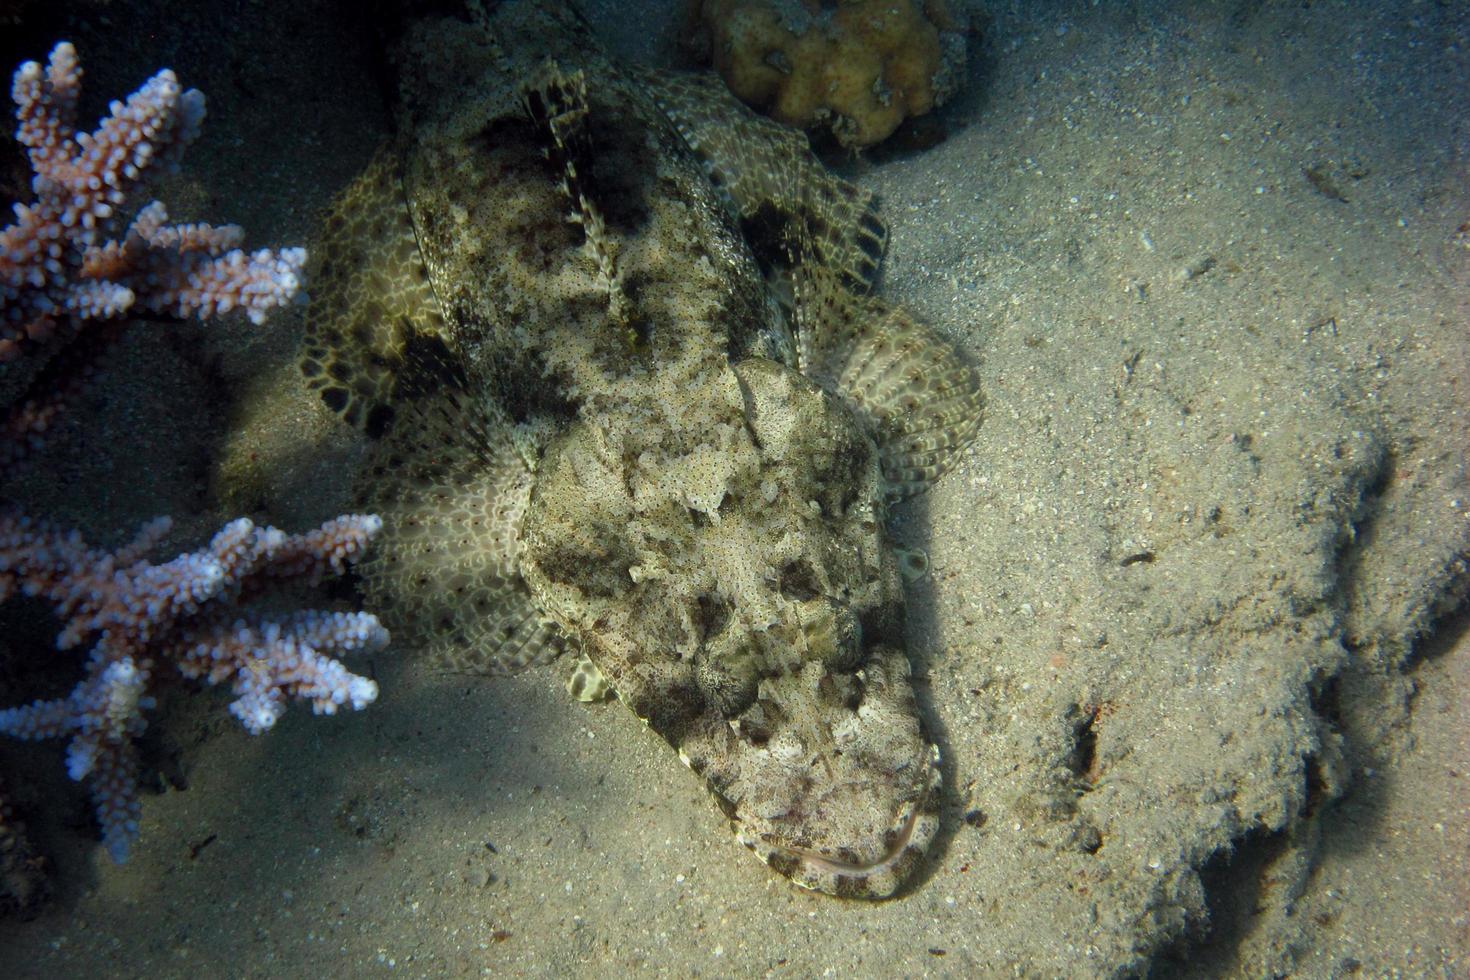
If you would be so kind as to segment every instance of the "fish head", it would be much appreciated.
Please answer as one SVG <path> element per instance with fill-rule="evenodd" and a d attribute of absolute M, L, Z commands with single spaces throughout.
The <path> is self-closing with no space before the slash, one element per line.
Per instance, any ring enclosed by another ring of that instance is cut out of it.
<path fill-rule="evenodd" d="M 937 751 L 924 736 L 903 647 L 902 592 L 896 553 L 885 535 L 878 451 L 842 401 L 778 362 L 751 357 L 727 371 L 721 384 L 690 394 L 692 412 L 705 413 L 697 443 L 674 447 L 676 434 L 603 416 L 577 423 L 547 450 L 525 523 L 522 572 L 541 604 L 573 636 L 627 706 L 675 748 L 686 765 L 704 777 L 742 842 L 773 868 L 801 886 L 840 896 L 879 898 L 891 895 L 919 864 L 936 831 L 940 776 Z"/>

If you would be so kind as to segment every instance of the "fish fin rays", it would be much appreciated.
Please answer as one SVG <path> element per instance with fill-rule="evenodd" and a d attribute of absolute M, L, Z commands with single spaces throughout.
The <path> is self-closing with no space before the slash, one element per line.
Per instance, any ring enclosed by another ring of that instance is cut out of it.
<path fill-rule="evenodd" d="M 388 423 L 401 368 L 410 345 L 417 338 L 447 339 L 447 327 L 429 277 L 403 194 L 401 175 L 396 152 L 388 145 L 379 149 L 362 173 L 339 195 L 330 208 L 307 275 L 310 288 L 299 365 L 309 387 L 319 393 L 326 405 L 353 426 L 378 436 Z"/>
<path fill-rule="evenodd" d="M 393 426 L 378 444 L 360 482 L 362 503 L 382 517 L 385 526 L 368 558 L 360 566 L 367 598 L 397 637 L 424 650 L 432 666 L 449 672 L 493 675 L 510 673 L 554 659 L 562 650 L 556 629 L 541 615 L 519 573 L 519 528 L 532 490 L 532 473 L 517 442 L 514 426 L 493 400 L 472 396 L 444 365 L 418 364 L 404 384 L 409 395 L 421 385 L 421 393 L 400 403 Z"/>
<path fill-rule="evenodd" d="M 809 241 L 810 259 L 831 270 L 850 291 L 867 294 L 874 289 L 887 242 L 887 228 L 879 217 L 874 194 L 832 173 L 814 156 L 804 133 L 757 114 L 734 98 L 717 75 L 668 72 L 640 69 L 637 76 L 701 164 L 730 211 L 742 223 L 763 261 L 786 249 L 790 241 L 799 237 Z"/>
<path fill-rule="evenodd" d="M 984 405 L 977 372 L 951 341 L 901 308 L 874 297 L 855 295 L 843 287 L 828 269 L 799 266 L 793 279 L 799 371 L 845 399 L 866 422 L 879 450 L 887 499 L 892 503 L 928 489 L 976 437 Z"/>

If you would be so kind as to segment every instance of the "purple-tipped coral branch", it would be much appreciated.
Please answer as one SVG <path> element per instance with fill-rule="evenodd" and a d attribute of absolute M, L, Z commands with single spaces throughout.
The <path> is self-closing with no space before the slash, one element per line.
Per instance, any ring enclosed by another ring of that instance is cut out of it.
<path fill-rule="evenodd" d="M 249 602 L 282 580 L 312 584 L 354 563 L 382 523 L 374 516 L 342 516 L 307 534 L 291 535 L 241 519 L 224 526 L 206 548 L 157 565 L 146 557 L 168 531 L 167 520 L 146 525 L 131 544 L 111 552 L 90 548 L 79 534 L 0 508 L 0 603 L 18 591 L 49 601 L 61 624 L 58 649 L 90 648 L 85 675 L 68 697 L 0 710 L 0 732 L 26 739 L 66 737 L 68 773 L 89 786 L 108 851 L 121 863 L 137 833 L 140 810 L 135 739 L 145 730 L 157 665 L 170 661 L 181 675 L 213 685 L 230 683 L 236 698 L 230 709 L 251 734 L 271 728 L 292 698 L 309 701 L 318 714 L 360 708 L 376 699 L 377 685 L 348 671 L 333 655 L 382 648 L 388 635 L 372 614 L 302 611 L 271 617 Z M 173 168 L 199 131 L 205 112 L 202 94 L 181 88 L 172 71 L 160 71 L 123 102 L 114 102 L 94 133 L 76 132 L 81 75 L 75 48 L 61 42 L 44 65 L 28 61 L 12 77 L 19 138 L 33 169 L 33 201 L 15 204 L 13 223 L 0 229 L 0 361 L 12 360 L 57 337 L 62 344 L 0 421 L 0 474 L 26 456 L 92 369 L 97 356 L 135 314 L 206 318 L 240 308 L 256 323 L 297 294 L 305 252 L 298 248 L 244 253 L 238 226 L 171 225 L 161 202 L 147 204 L 124 226 L 119 210 L 147 177 Z"/>
<path fill-rule="evenodd" d="M 205 112 L 205 97 L 196 90 L 182 90 L 172 70 L 162 70 L 121 103 L 114 101 L 95 133 L 77 133 L 75 126 L 81 73 L 75 49 L 65 41 L 53 48 L 47 66 L 28 61 L 15 72 L 12 89 L 19 125 L 17 137 L 27 151 L 33 171 L 34 202 L 14 205 L 15 222 L 0 231 L 0 360 L 10 359 L 61 330 L 134 312 L 205 318 L 240 307 L 258 324 L 270 309 L 288 302 L 298 290 L 304 249 L 261 250 L 249 255 L 239 249 L 244 234 L 237 226 L 169 225 L 163 205 L 156 201 L 142 208 L 119 240 L 107 237 L 126 198 L 150 173 L 175 167 L 185 148 L 197 137 Z"/>
<path fill-rule="evenodd" d="M 63 41 L 52 50 L 47 66 L 27 61 L 14 73 L 12 91 L 18 123 L 17 138 L 28 152 L 34 201 L 14 205 L 14 222 L 0 230 L 0 361 L 12 360 L 57 335 L 70 341 L 0 419 L 0 472 L 22 460 L 39 445 L 68 400 L 75 396 L 101 351 L 120 335 L 129 313 L 205 318 L 240 307 L 256 323 L 298 294 L 305 252 L 302 248 L 242 252 L 243 231 L 235 225 L 170 225 L 162 203 L 144 205 L 124 231 L 117 212 L 149 175 L 172 169 L 199 131 L 205 112 L 204 96 L 196 90 L 183 91 L 171 70 L 161 71 L 123 102 L 112 102 L 109 114 L 92 134 L 75 131 L 81 72 L 74 47 Z"/>
<path fill-rule="evenodd" d="M 0 602 L 20 591 L 49 601 L 62 625 L 56 644 L 62 651 L 91 643 L 86 675 L 67 698 L 0 710 L 0 732 L 25 739 L 68 737 L 67 768 L 72 779 L 88 781 L 106 846 L 115 860 L 124 861 L 139 826 L 138 767 L 133 741 L 146 727 L 144 712 L 155 703 L 148 693 L 156 665 L 168 661 L 183 675 L 214 685 L 229 682 L 237 698 L 230 710 L 252 734 L 271 728 L 291 697 L 309 701 L 317 713 L 334 713 L 342 706 L 360 709 L 377 698 L 376 683 L 351 673 L 330 655 L 382 649 L 389 637 L 374 615 L 304 610 L 272 619 L 245 604 L 281 580 L 314 584 L 329 574 L 340 574 L 360 557 L 382 522 L 374 515 L 341 516 L 306 534 L 292 535 L 239 518 L 221 529 L 206 548 L 157 565 L 144 557 L 169 530 L 166 518 L 145 525 L 133 542 L 111 553 L 89 547 L 80 536 L 12 511 L 0 511 Z"/>

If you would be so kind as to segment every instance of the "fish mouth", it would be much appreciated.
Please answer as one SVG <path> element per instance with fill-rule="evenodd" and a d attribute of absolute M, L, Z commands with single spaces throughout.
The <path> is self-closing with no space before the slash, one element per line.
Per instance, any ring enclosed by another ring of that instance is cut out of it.
<path fill-rule="evenodd" d="M 931 744 L 925 766 L 924 784 L 919 797 L 902 803 L 892 824 L 883 836 L 884 846 L 878 856 L 867 859 L 858 856 L 856 850 L 841 848 L 820 850 L 779 844 L 750 835 L 741 824 L 736 835 L 765 862 L 803 888 L 841 897 L 876 899 L 890 898 L 910 878 L 937 834 L 939 791 L 942 783 L 939 749 Z"/>
<path fill-rule="evenodd" d="M 874 651 L 863 667 L 843 679 L 815 661 L 788 675 L 763 680 L 758 701 L 727 724 L 722 764 L 704 765 L 708 757 L 696 751 L 692 766 L 705 775 L 732 820 L 737 838 L 773 869 L 802 887 L 841 897 L 885 898 L 894 894 L 919 865 L 937 833 L 941 754 L 924 736 L 909 679 L 909 665 L 904 653 L 888 646 Z"/>

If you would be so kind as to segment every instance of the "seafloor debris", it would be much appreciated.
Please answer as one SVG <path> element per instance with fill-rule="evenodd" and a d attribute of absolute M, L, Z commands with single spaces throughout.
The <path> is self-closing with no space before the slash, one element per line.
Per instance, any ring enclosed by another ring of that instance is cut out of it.
<path fill-rule="evenodd" d="M 695 0 L 691 7 L 689 44 L 698 58 L 712 65 L 741 100 L 782 122 L 802 128 L 829 128 L 841 144 L 848 147 L 870 146 L 887 138 L 906 119 L 923 115 L 942 104 L 961 87 L 965 74 L 968 21 L 943 0 Z"/>

